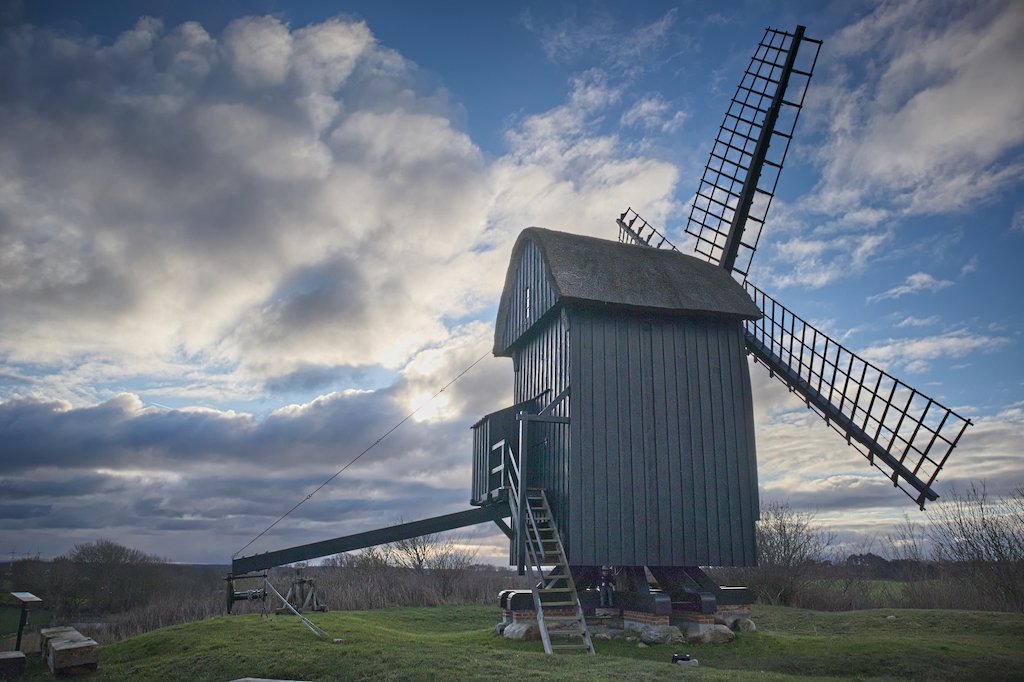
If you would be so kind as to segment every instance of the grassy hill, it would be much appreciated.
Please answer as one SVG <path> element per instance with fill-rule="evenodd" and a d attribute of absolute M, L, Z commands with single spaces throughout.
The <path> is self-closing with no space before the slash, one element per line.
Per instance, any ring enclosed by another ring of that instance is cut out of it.
<path fill-rule="evenodd" d="M 316 638 L 293 617 L 230 616 L 162 629 L 101 649 L 101 672 L 90 680 L 228 680 L 245 676 L 308 680 L 359 679 L 390 680 L 536 679 L 551 680 L 601 680 L 756 679 L 760 680 L 848 678 L 869 679 L 1024 679 L 1024 614 L 927 610 L 881 610 L 829 613 L 778 607 L 755 606 L 754 616 L 759 632 L 740 634 L 732 644 L 640 647 L 625 641 L 597 641 L 598 656 L 544 656 L 539 642 L 512 642 L 493 634 L 498 611 L 493 606 L 452 606 L 447 607 L 313 614 L 310 619 L 342 644 Z M 689 653 L 701 661 L 698 669 L 682 669 L 669 663 L 673 651 Z M 33 656 L 26 679 L 52 679 L 37 656 Z"/>

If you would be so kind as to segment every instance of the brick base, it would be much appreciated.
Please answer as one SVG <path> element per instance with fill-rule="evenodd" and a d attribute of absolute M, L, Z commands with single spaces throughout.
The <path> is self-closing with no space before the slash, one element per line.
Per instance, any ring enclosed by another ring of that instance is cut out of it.
<path fill-rule="evenodd" d="M 667 614 L 663 615 L 625 609 L 622 611 L 623 625 L 626 629 L 636 629 L 645 625 L 661 626 L 665 626 L 669 625 L 670 618 Z"/>
<path fill-rule="evenodd" d="M 736 621 L 740 619 L 749 619 L 751 615 L 751 610 L 750 605 L 729 605 L 719 607 L 715 614 L 715 619 L 717 623 L 725 625 L 731 629 L 736 629 Z"/>
<path fill-rule="evenodd" d="M 751 605 L 747 604 L 742 605 L 727 605 L 719 606 L 716 611 L 716 615 L 726 618 L 733 619 L 741 617 L 745 618 L 749 618 L 751 614 Z"/>

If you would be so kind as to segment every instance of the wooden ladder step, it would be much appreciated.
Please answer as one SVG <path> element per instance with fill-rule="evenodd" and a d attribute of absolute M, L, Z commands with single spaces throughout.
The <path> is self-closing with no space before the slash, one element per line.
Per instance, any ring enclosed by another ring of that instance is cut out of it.
<path fill-rule="evenodd" d="M 552 644 L 551 647 L 553 649 L 580 649 L 589 651 L 590 647 L 584 643 L 575 643 L 571 644 Z"/>
<path fill-rule="evenodd" d="M 542 606 L 546 607 L 577 606 L 577 602 L 573 601 L 551 601 L 547 602 L 542 602 Z"/>

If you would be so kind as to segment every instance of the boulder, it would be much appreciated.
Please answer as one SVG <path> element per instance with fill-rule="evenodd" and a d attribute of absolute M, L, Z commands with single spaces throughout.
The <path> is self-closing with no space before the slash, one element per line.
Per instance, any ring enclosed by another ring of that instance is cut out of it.
<path fill-rule="evenodd" d="M 735 619 L 731 627 L 735 632 L 756 632 L 757 630 L 756 624 L 750 618 L 741 617 Z"/>
<path fill-rule="evenodd" d="M 688 642 L 701 644 L 708 643 L 727 643 L 735 640 L 735 633 L 729 628 L 723 625 L 717 624 L 712 626 L 703 632 L 693 635 L 688 638 Z"/>
<path fill-rule="evenodd" d="M 536 640 L 540 639 L 540 633 L 538 625 L 534 622 L 517 622 L 506 626 L 502 634 L 506 638 L 514 640 Z"/>
<path fill-rule="evenodd" d="M 642 625 L 635 627 L 631 627 L 630 631 L 639 637 L 640 641 L 649 644 L 659 644 L 685 641 L 685 637 L 678 627 L 670 625 Z"/>

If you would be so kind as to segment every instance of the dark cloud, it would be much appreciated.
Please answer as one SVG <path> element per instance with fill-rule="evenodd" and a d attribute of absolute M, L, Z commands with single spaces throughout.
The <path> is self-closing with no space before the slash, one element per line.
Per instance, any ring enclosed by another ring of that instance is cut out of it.
<path fill-rule="evenodd" d="M 8 499 L 24 499 L 33 503 L 0 508 L 0 526 L 39 532 L 111 534 L 192 533 L 203 531 L 230 537 L 237 550 L 405 416 L 399 398 L 405 388 L 402 381 L 379 391 L 328 394 L 306 405 L 282 408 L 257 421 L 252 416 L 209 410 L 161 410 L 144 407 L 135 396 L 123 395 L 95 406 L 76 408 L 62 402 L 22 399 L 0 402 L 0 489 Z M 401 518 L 413 520 L 468 508 L 471 445 L 468 426 L 480 415 L 466 413 L 451 421 L 407 422 L 250 550 L 266 550 L 372 529 Z"/>
<path fill-rule="evenodd" d="M 297 368 L 291 372 L 270 378 L 264 382 L 264 389 L 273 394 L 286 393 L 302 393 L 307 395 L 311 393 L 319 392 L 330 386 L 337 385 L 358 385 L 365 382 L 371 374 L 363 367 L 342 366 L 306 365 Z"/>
<path fill-rule="evenodd" d="M 15 520 L 19 521 L 46 516 L 51 512 L 52 507 L 48 505 L 3 504 L 0 504 L 0 521 Z"/>
<path fill-rule="evenodd" d="M 70 476 L 60 475 L 56 478 L 39 476 L 30 478 L 21 478 L 11 477 L 0 479 L 0 496 L 7 500 L 30 499 L 41 497 L 85 496 L 99 494 L 114 494 L 125 491 L 125 483 L 109 475 L 86 473 L 79 473 Z"/>
<path fill-rule="evenodd" d="M 234 462 L 263 467 L 282 464 L 282 457 L 302 468 L 322 466 L 351 458 L 406 415 L 396 400 L 399 387 L 370 392 L 331 393 L 303 406 L 283 408 L 258 421 L 249 415 L 209 410 L 162 410 L 144 407 L 135 396 L 122 395 L 93 407 L 71 408 L 66 403 L 25 398 L 0 403 L 0 472 L 9 473 L 51 467 L 87 468 L 112 467 L 135 469 L 152 468 L 185 472 L 204 465 L 227 466 Z M 449 444 L 468 442 L 468 423 L 411 423 L 375 451 L 376 460 L 400 458 L 411 452 L 429 452 L 441 455 Z"/>
<path fill-rule="evenodd" d="M 917 508 L 915 503 L 892 485 L 882 474 L 878 472 L 877 477 L 866 480 L 859 479 L 856 484 L 839 484 L 830 486 L 824 485 L 813 489 L 801 490 L 790 490 L 774 488 L 761 489 L 761 503 L 774 502 L 783 502 L 798 510 L 834 513 L 878 507 L 898 507 L 902 504 L 909 513 Z"/>

